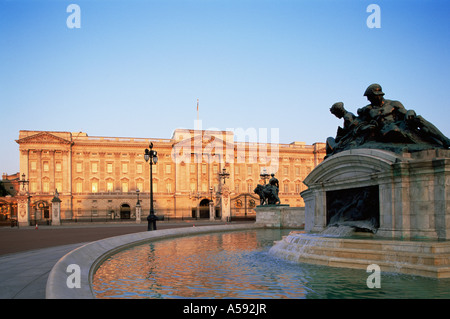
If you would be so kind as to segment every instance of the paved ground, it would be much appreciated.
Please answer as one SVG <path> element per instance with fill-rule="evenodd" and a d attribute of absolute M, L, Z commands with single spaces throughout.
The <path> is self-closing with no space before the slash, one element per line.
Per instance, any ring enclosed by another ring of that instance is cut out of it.
<path fill-rule="evenodd" d="M 24 227 L 18 228 L 0 227 L 0 299 L 45 299 L 45 287 L 49 273 L 56 262 L 67 253 L 85 243 L 109 237 L 138 232 L 147 231 L 147 223 L 135 224 L 131 223 L 111 224 L 90 224 L 82 225 L 78 224 L 67 226 L 39 226 L 38 230 L 33 227 Z M 188 227 L 217 224 L 225 224 L 221 222 L 197 221 L 181 221 L 177 222 L 158 222 L 157 227 L 161 229 L 180 227 Z"/>

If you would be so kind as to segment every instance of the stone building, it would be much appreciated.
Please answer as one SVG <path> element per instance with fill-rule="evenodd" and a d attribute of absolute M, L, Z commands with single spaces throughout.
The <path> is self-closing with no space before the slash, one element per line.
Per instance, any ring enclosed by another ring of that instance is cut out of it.
<path fill-rule="evenodd" d="M 33 223 L 51 222 L 51 201 L 57 189 L 61 203 L 61 220 L 91 220 L 134 219 L 138 198 L 144 219 L 150 208 L 150 165 L 144 160 L 144 151 L 151 142 L 158 153 L 158 163 L 152 166 L 154 202 L 155 213 L 170 218 L 221 218 L 221 185 L 225 182 L 229 189 L 231 213 L 231 218 L 250 218 L 255 216 L 253 208 L 259 204 L 259 199 L 253 191 L 257 184 L 265 184 L 261 173 L 275 173 L 280 183 L 280 196 L 282 203 L 294 206 L 305 206 L 299 194 L 305 187 L 302 182 L 311 170 L 322 161 L 325 155 L 325 143 L 309 145 L 298 141 L 290 144 L 234 142 L 235 133 L 230 131 L 219 131 L 176 129 L 171 139 L 104 137 L 89 136 L 84 132 L 20 131 L 18 140 L 20 155 L 20 177 L 25 174 L 27 193 L 21 193 L 23 203 L 27 199 L 28 208 L 21 211 L 19 203 L 19 220 L 24 218 Z M 223 180 L 220 175 L 224 170 L 230 175 Z M 213 216 L 210 216 L 209 202 L 213 202 Z"/>
<path fill-rule="evenodd" d="M 11 175 L 4 173 L 2 175 L 2 180 L 0 180 L 0 225 L 10 224 L 10 220 L 13 216 L 17 216 L 17 201 L 15 197 L 19 190 L 19 173 Z"/>

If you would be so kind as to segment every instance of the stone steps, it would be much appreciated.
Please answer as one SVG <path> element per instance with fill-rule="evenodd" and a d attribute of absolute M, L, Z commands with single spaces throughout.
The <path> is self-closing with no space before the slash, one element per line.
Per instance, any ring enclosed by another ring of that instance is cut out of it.
<path fill-rule="evenodd" d="M 400 241 L 369 239 L 345 239 L 292 234 L 279 241 L 271 248 L 271 253 L 278 257 L 293 261 L 337 267 L 360 269 L 366 269 L 369 264 L 377 264 L 385 272 L 392 272 L 438 278 L 450 278 L 450 242 L 436 242 Z"/>

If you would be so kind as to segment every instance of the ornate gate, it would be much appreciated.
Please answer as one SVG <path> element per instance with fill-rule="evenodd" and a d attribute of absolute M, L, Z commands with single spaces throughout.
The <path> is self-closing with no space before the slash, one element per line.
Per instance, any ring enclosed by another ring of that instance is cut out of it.
<path fill-rule="evenodd" d="M 231 208 L 230 206 L 231 214 L 231 220 L 256 220 L 256 213 L 254 209 L 256 206 L 259 200 L 258 196 L 255 194 L 246 193 L 242 193 L 231 198 Z"/>

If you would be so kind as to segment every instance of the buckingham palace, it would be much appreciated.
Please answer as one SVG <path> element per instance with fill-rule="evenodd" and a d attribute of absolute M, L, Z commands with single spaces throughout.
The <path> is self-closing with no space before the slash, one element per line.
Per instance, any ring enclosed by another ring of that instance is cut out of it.
<path fill-rule="evenodd" d="M 305 189 L 303 181 L 310 171 L 322 161 L 325 155 L 325 143 L 307 145 L 303 142 L 293 142 L 289 144 L 249 142 L 235 142 L 235 132 L 185 129 L 175 129 L 171 138 L 164 139 L 154 138 L 105 137 L 91 136 L 83 132 L 30 131 L 22 129 L 16 141 L 19 145 L 20 161 L 19 183 L 21 188 L 18 194 L 27 199 L 27 207 L 17 219 L 31 223 L 51 223 L 51 202 L 57 193 L 60 201 L 60 221 L 94 221 L 125 220 L 135 218 L 137 202 L 142 206 L 143 216 L 150 208 L 150 166 L 144 158 L 144 151 L 151 143 L 158 156 L 158 161 L 152 168 L 153 203 L 156 214 L 175 219 L 202 218 L 221 219 L 221 183 L 228 186 L 230 198 L 231 218 L 255 218 L 254 208 L 259 204 L 259 198 L 254 192 L 256 185 L 266 183 L 265 177 L 273 173 L 279 179 L 279 194 L 282 204 L 300 208 L 305 205 L 299 193 Z"/>

